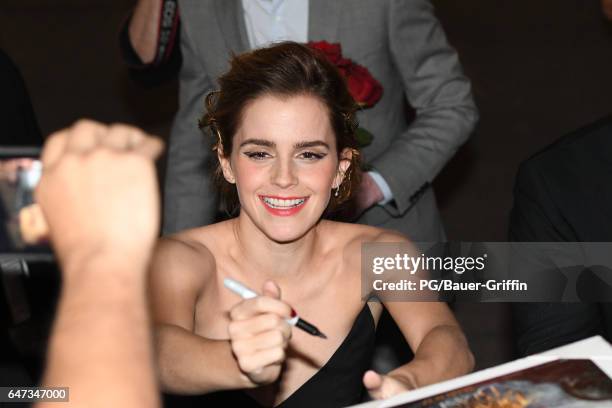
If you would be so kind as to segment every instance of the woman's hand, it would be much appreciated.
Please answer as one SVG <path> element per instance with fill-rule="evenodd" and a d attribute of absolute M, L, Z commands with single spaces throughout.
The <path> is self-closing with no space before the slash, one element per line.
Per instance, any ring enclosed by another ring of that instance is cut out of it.
<path fill-rule="evenodd" d="M 376 399 L 386 399 L 403 392 L 417 388 L 414 380 L 404 375 L 391 373 L 386 375 L 380 374 L 372 370 L 368 370 L 363 377 L 363 382 L 371 398 Z"/>
<path fill-rule="evenodd" d="M 286 349 L 291 336 L 291 327 L 286 320 L 291 316 L 292 310 L 289 305 L 280 300 L 280 289 L 274 282 L 268 281 L 263 286 L 262 295 L 255 298 L 244 300 L 232 308 L 230 312 L 231 321 L 228 327 L 232 350 L 243 373 L 254 386 L 265 385 L 273 382 L 279 377 L 286 354 Z"/>

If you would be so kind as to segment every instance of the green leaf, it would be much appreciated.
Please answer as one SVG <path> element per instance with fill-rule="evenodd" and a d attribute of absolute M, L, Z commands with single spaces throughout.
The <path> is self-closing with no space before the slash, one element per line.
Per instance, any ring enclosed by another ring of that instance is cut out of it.
<path fill-rule="evenodd" d="M 359 127 L 355 132 L 355 137 L 357 141 L 358 147 L 361 148 L 365 147 L 371 144 L 373 140 L 373 136 L 370 132 L 363 128 Z"/>

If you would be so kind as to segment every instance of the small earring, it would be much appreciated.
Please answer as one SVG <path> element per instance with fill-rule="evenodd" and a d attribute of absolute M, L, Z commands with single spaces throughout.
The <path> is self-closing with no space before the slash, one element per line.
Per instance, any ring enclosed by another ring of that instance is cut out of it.
<path fill-rule="evenodd" d="M 335 190 L 334 196 L 337 197 L 339 196 L 339 188 L 338 186 Z"/>

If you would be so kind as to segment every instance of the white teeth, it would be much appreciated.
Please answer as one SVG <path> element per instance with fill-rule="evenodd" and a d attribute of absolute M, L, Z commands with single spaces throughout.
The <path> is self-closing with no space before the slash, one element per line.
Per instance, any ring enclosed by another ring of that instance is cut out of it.
<path fill-rule="evenodd" d="M 268 205 L 273 208 L 290 208 L 298 206 L 304 203 L 306 199 L 291 199 L 287 200 L 267 197 L 263 197 L 264 202 Z"/>

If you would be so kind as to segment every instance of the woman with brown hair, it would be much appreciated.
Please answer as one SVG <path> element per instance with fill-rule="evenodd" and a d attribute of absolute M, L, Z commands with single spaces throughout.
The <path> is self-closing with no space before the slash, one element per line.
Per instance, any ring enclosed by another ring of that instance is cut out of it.
<path fill-rule="evenodd" d="M 150 283 L 160 379 L 165 391 L 181 394 L 198 394 L 239 389 L 244 392 L 216 393 L 217 403 L 230 400 L 241 406 L 342 406 L 360 402 L 366 389 L 373 398 L 381 398 L 466 373 L 472 368 L 473 359 L 461 330 L 445 304 L 432 302 L 390 302 L 384 303 L 416 355 L 411 362 L 384 375 L 368 370 L 382 304 L 361 300 L 361 244 L 365 242 L 408 242 L 402 235 L 373 227 L 335 222 L 324 219 L 323 215 L 349 199 L 359 181 L 359 155 L 354 137 L 356 105 L 337 69 L 321 54 L 297 43 L 283 43 L 232 58 L 230 70 L 219 79 L 220 91 L 207 97 L 207 112 L 200 124 L 211 129 L 219 162 L 217 176 L 227 210 L 236 216 L 221 223 L 187 230 L 161 240 L 154 257 Z M 292 328 L 287 321 L 295 314 L 291 306 L 328 336 L 326 340 Z M 262 294 L 244 301 L 223 286 L 225 278 L 233 278 Z"/>

